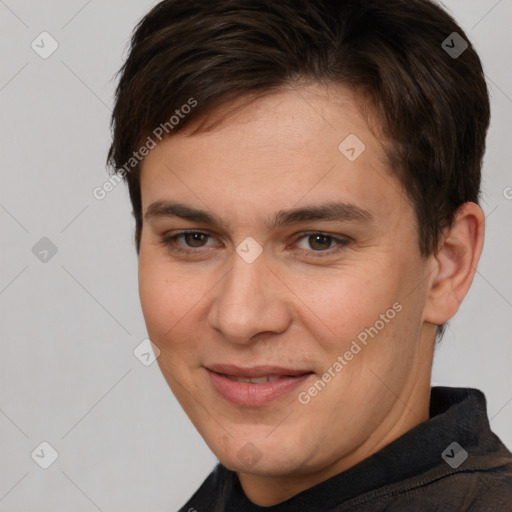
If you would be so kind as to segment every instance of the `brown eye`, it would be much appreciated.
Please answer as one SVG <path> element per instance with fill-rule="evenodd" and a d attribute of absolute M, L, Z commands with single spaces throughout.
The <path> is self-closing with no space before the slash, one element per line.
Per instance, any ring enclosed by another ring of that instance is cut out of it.
<path fill-rule="evenodd" d="M 311 233 L 306 233 L 295 242 L 296 247 L 312 255 L 316 252 L 318 256 L 325 255 L 329 255 L 342 250 L 351 243 L 351 239 L 342 235 L 336 236 L 320 232 L 309 232 Z"/>
<path fill-rule="evenodd" d="M 329 236 L 321 234 L 314 234 L 308 236 L 308 242 L 310 246 L 313 250 L 325 250 L 330 249 L 333 238 Z"/>
<path fill-rule="evenodd" d="M 185 233 L 181 236 L 183 236 L 186 243 L 189 247 L 203 247 L 205 242 L 208 240 L 208 235 L 204 233 L 194 232 L 192 233 Z"/>
<path fill-rule="evenodd" d="M 162 245 L 172 251 L 186 253 L 199 253 L 199 251 L 194 251 L 194 249 L 209 248 L 215 244 L 214 238 L 208 233 L 196 231 L 184 231 L 173 235 L 164 235 L 161 240 Z"/>

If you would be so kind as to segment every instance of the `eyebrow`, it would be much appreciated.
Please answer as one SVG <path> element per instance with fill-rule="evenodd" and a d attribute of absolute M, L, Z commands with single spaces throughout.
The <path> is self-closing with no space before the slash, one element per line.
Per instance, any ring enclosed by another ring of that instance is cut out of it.
<path fill-rule="evenodd" d="M 372 212 L 349 203 L 337 202 L 329 202 L 321 204 L 279 211 L 265 224 L 269 229 L 276 229 L 283 226 L 311 221 L 331 221 L 346 222 L 350 221 L 362 224 L 369 224 L 375 219 Z M 198 209 L 179 203 L 161 200 L 153 203 L 148 207 L 144 216 L 146 220 L 167 217 L 175 217 L 208 225 L 226 226 L 221 218 L 205 210 Z"/>

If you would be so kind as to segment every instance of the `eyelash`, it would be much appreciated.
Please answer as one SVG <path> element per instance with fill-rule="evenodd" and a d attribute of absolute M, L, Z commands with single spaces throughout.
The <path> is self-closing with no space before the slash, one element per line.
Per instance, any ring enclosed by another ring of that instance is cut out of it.
<path fill-rule="evenodd" d="M 336 242 L 335 246 L 325 250 L 318 250 L 318 251 L 302 249 L 302 251 L 306 251 L 312 257 L 317 257 L 324 255 L 331 255 L 342 250 L 353 241 L 347 237 L 338 238 L 327 233 L 316 231 L 312 231 L 310 232 L 303 233 L 292 243 L 297 243 L 303 239 L 313 235 L 318 235 L 328 238 L 332 242 Z M 163 236 L 160 244 L 175 252 L 187 254 L 200 253 L 204 247 L 195 248 L 182 248 L 184 247 L 174 245 L 174 243 L 178 238 L 188 234 L 201 234 L 213 238 L 213 236 L 209 233 L 204 231 L 188 230 L 184 230 L 173 235 Z M 316 255 L 312 256 L 311 253 L 316 253 Z M 332 249 L 336 249 L 333 252 Z"/>

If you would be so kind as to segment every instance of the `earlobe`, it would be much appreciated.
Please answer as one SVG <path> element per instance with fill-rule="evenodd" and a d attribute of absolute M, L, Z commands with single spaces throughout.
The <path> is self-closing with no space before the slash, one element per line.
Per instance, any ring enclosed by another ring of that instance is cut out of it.
<path fill-rule="evenodd" d="M 485 217 L 481 208 L 475 203 L 470 202 L 462 204 L 457 211 L 454 222 L 443 234 L 438 251 L 431 257 L 435 260 L 436 268 L 432 275 L 425 313 L 425 320 L 436 325 L 440 325 L 453 317 L 459 308 L 469 289 L 473 280 L 482 250 L 485 230 Z"/>

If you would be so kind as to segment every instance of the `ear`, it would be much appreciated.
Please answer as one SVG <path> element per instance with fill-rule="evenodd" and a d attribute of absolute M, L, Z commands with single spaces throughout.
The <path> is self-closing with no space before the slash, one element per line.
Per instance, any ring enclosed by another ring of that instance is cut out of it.
<path fill-rule="evenodd" d="M 427 302 L 424 312 L 424 319 L 432 324 L 440 325 L 452 318 L 458 310 L 472 283 L 483 247 L 485 224 L 485 217 L 481 208 L 475 203 L 469 202 L 461 205 L 457 211 L 454 222 L 444 233 L 436 253 L 432 255 L 434 270 L 431 276 Z"/>

